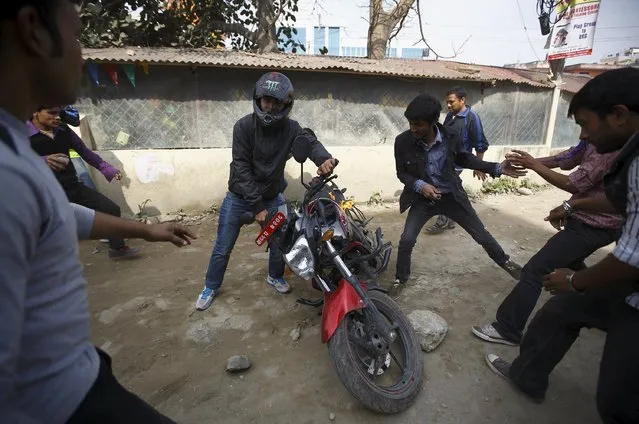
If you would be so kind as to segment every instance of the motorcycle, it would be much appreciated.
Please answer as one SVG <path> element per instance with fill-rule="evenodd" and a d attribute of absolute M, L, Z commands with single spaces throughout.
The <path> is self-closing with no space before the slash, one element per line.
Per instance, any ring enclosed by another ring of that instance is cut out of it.
<path fill-rule="evenodd" d="M 296 208 L 277 211 L 263 227 L 255 242 L 260 246 L 279 247 L 290 270 L 304 280 L 311 281 L 313 287 L 323 293 L 323 298 L 318 301 L 299 299 L 300 303 L 313 306 L 323 306 L 321 332 L 321 340 L 328 345 L 329 354 L 340 379 L 349 392 L 371 410 L 387 414 L 397 413 L 405 410 L 414 402 L 422 387 L 423 360 L 418 340 L 410 322 L 397 305 L 376 282 L 376 276 L 386 268 L 391 248 L 390 243 L 384 243 L 381 228 L 377 228 L 374 240 L 367 234 L 365 217 L 340 197 L 344 192 L 334 182 L 338 175 L 327 177 L 316 177 L 308 184 L 302 182 L 306 190 L 302 203 Z M 254 221 L 252 213 L 242 217 L 243 225 Z"/>

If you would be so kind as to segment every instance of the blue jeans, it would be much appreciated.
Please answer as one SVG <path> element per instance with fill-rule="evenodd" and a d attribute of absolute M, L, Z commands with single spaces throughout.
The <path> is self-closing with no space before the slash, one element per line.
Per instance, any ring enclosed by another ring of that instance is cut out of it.
<path fill-rule="evenodd" d="M 82 158 L 79 157 L 70 158 L 74 166 L 79 181 L 92 190 L 97 191 L 97 189 Z"/>
<path fill-rule="evenodd" d="M 205 286 L 216 291 L 221 287 L 230 256 L 239 234 L 241 226 L 240 218 L 244 213 L 252 211 L 251 205 L 238 195 L 228 192 L 221 206 L 218 223 L 217 238 L 211 255 L 205 280 Z M 280 279 L 284 274 L 285 265 L 282 254 L 279 248 L 272 246 L 269 250 L 269 276 Z M 284 196 L 280 194 L 275 198 L 264 202 L 269 215 L 277 211 L 278 207 L 285 204 Z M 254 236 L 258 235 L 257 228 Z"/>

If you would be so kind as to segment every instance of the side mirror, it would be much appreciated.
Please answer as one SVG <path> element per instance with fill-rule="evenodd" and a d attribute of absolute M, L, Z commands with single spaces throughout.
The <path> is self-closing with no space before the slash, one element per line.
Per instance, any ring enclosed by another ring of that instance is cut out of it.
<path fill-rule="evenodd" d="M 303 163 L 307 160 L 310 155 L 312 148 L 311 142 L 310 138 L 317 138 L 314 132 L 309 128 L 304 128 L 304 132 L 306 132 L 306 137 L 298 137 L 294 142 L 292 148 L 292 153 L 295 160 L 299 163 Z"/>
<path fill-rule="evenodd" d="M 311 145 L 309 139 L 305 138 L 299 138 L 294 141 L 292 148 L 292 153 L 295 160 L 299 163 L 303 164 L 308 158 L 310 154 L 311 150 Z"/>

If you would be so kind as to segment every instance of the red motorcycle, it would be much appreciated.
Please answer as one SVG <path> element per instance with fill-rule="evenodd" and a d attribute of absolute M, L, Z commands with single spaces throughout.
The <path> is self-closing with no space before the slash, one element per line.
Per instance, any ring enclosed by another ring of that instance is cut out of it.
<path fill-rule="evenodd" d="M 370 238 L 365 227 L 368 222 L 363 215 L 346 202 L 340 189 L 333 182 L 338 176 L 316 177 L 308 184 L 302 183 L 307 190 L 300 207 L 275 213 L 255 240 L 258 245 L 268 243 L 281 249 L 286 263 L 292 272 L 303 279 L 311 282 L 313 287 L 324 294 L 318 302 L 299 298 L 300 303 L 313 306 L 323 306 L 321 333 L 322 342 L 328 344 L 328 349 L 339 378 L 350 393 L 367 407 L 378 412 L 390 414 L 404 411 L 414 402 L 422 387 L 423 361 L 419 343 L 410 322 L 398 306 L 376 282 L 377 275 L 385 269 L 390 256 L 391 243 L 384 243 L 381 228 L 377 228 L 374 239 Z M 241 218 L 245 225 L 253 221 L 251 214 Z"/>

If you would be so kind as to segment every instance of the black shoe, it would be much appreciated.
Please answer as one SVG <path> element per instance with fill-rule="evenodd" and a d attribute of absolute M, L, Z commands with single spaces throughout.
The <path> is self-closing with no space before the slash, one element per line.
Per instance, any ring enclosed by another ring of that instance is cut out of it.
<path fill-rule="evenodd" d="M 513 386 L 517 388 L 519 392 L 524 394 L 531 399 L 534 403 L 542 403 L 545 399 L 545 395 L 534 396 L 523 391 L 516 385 L 514 383 L 510 377 L 510 369 L 511 363 L 494 354 L 486 354 L 485 360 L 489 368 L 495 373 L 506 380 L 513 384 Z"/>
<path fill-rule="evenodd" d="M 513 278 L 517 281 L 520 281 L 522 268 L 519 264 L 516 263 L 511 260 L 509 260 L 502 264 L 501 267 L 503 269 L 510 274 L 512 278 Z"/>

